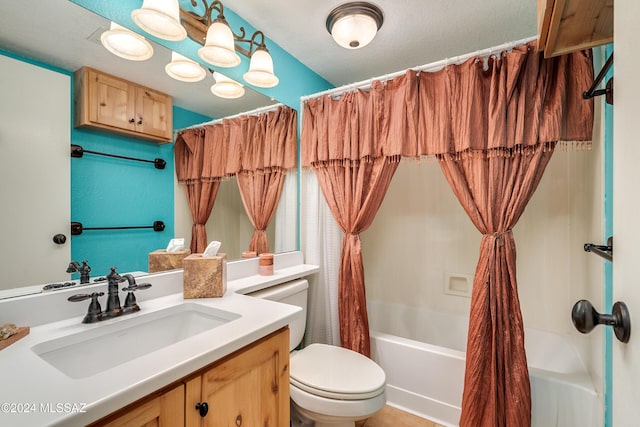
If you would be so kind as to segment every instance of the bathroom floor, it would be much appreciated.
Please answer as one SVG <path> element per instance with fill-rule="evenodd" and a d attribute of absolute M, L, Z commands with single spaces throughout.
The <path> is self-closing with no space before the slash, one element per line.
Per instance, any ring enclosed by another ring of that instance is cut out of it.
<path fill-rule="evenodd" d="M 356 427 L 441 427 L 440 425 L 433 422 L 386 405 L 382 410 L 366 420 L 356 422 Z"/>

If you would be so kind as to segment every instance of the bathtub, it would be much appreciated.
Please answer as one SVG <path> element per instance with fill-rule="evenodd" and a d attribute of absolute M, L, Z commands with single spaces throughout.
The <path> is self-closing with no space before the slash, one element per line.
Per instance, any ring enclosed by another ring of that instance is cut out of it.
<path fill-rule="evenodd" d="M 465 353 L 468 318 L 371 300 L 368 304 L 369 321 L 371 329 L 371 357 L 385 370 L 387 377 L 387 404 L 447 426 L 457 426 L 460 417 L 465 365 Z M 525 334 L 525 344 L 529 366 L 532 400 L 532 427 L 594 427 L 602 425 L 602 403 L 576 349 L 565 339 L 559 335 L 540 330 L 526 329 Z"/>

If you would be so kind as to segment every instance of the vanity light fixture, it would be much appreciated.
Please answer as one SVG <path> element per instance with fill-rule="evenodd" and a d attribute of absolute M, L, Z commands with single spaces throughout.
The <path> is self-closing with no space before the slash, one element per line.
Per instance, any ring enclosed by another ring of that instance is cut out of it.
<path fill-rule="evenodd" d="M 180 22 L 180 10 L 178 0 L 144 0 L 141 8 L 132 11 L 131 16 L 134 22 L 144 31 L 152 35 L 165 40 L 174 41 L 180 41 L 186 38 L 187 32 Z"/>
<path fill-rule="evenodd" d="M 206 70 L 196 62 L 176 52 L 172 51 L 171 62 L 165 66 L 165 70 L 169 76 L 177 80 L 185 82 L 196 82 L 205 78 L 206 74 Z"/>
<path fill-rule="evenodd" d="M 205 11 L 202 16 L 190 11 L 180 10 L 180 16 L 189 38 L 204 46 L 198 50 L 198 55 L 206 62 L 219 67 L 233 67 L 239 65 L 241 60 L 236 51 L 251 59 L 249 71 L 243 75 L 244 80 L 251 85 L 268 88 L 277 85 L 279 80 L 275 75 L 273 69 L 273 61 L 264 41 L 264 34 L 260 31 L 255 31 L 251 37 L 246 36 L 244 27 L 239 27 L 240 34 L 234 34 L 224 16 L 224 6 L 219 0 L 215 0 L 209 6 L 207 0 L 201 0 L 204 5 Z M 213 20 L 211 14 L 217 11 L 217 17 Z M 241 47 L 240 43 L 248 44 L 248 49 Z M 195 0 L 191 0 L 192 5 L 196 5 Z"/>
<path fill-rule="evenodd" d="M 153 54 L 153 49 L 151 44 L 142 36 L 115 23 L 111 22 L 109 30 L 103 32 L 100 37 L 101 42 L 105 48 L 115 55 L 128 60 L 141 61 L 151 58 Z"/>
<path fill-rule="evenodd" d="M 331 34 L 334 40 L 341 46 L 348 49 L 356 49 L 364 47 L 372 41 L 376 34 L 383 24 L 383 14 L 381 9 L 374 5 L 366 2 L 351 2 L 339 6 L 332 10 L 327 17 L 326 24 L 327 31 Z"/>
<path fill-rule="evenodd" d="M 215 84 L 211 86 L 211 92 L 215 95 L 222 98 L 229 99 L 233 99 L 238 98 L 243 96 L 245 92 L 243 85 L 236 81 L 231 79 L 216 71 L 213 72 L 213 77 L 215 81 Z"/>

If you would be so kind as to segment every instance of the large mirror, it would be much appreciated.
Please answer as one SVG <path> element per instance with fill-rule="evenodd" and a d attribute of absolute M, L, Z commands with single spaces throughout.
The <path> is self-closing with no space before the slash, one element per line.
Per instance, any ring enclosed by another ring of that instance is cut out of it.
<path fill-rule="evenodd" d="M 193 113 L 193 117 L 208 118 L 221 118 L 249 111 L 278 102 L 245 86 L 245 96 L 235 100 L 227 100 L 215 97 L 210 90 L 214 78 L 209 73 L 203 81 L 195 83 L 179 82 L 169 77 L 163 70 L 171 58 L 171 50 L 151 41 L 155 55 L 145 62 L 126 61 L 111 54 L 100 44 L 100 34 L 110 26 L 109 21 L 67 0 L 49 0 L 38 4 L 37 14 L 20 2 L 1 2 L 0 12 L 5 18 L 0 29 L 0 52 L 6 57 L 68 73 L 87 66 L 155 89 L 173 96 L 173 105 Z M 31 231 L 31 226 L 50 214 L 50 205 L 41 203 L 38 209 L 27 208 L 23 205 L 10 207 L 19 214 L 7 217 L 7 206 L 0 225 L 3 235 L 10 236 L 11 251 L 6 251 L 0 262 L 5 276 L 0 285 L 0 292 L 11 288 L 26 287 L 70 279 L 65 269 L 72 257 L 68 228 L 61 231 L 68 236 L 65 245 L 54 245 L 50 240 L 59 230 L 52 230 L 43 236 Z M 211 240 L 223 240 L 223 248 L 231 260 L 237 258 L 246 247 L 253 229 L 246 215 L 234 179 L 222 184 L 210 221 L 207 225 Z M 190 237 L 191 222 L 182 188 L 177 187 L 166 190 L 175 192 L 175 227 L 171 228 L 176 237 Z M 290 233 L 292 221 L 296 221 L 297 199 L 297 176 L 288 176 L 286 186 L 294 188 L 280 203 L 287 212 L 286 227 Z M 280 238 L 274 220 L 268 231 L 270 246 L 279 251 L 296 250 L 297 238 Z M 3 174 L 2 195 L 4 199 L 8 192 L 18 192 L 25 196 L 31 193 L 27 183 L 17 177 L 8 182 Z M 45 239 L 59 258 L 36 254 L 30 238 Z M 36 145 L 30 145 L 31 159 L 50 156 Z M 93 248 L 88 248 L 80 256 L 91 262 Z M 31 117 L 25 122 L 37 127 L 38 118 Z M 19 170 L 22 159 L 18 157 L 12 160 Z M 55 259 L 53 267 L 46 264 L 43 258 Z M 194 120 L 180 125 L 194 125 L 204 120 Z M 126 246 L 128 240 L 124 237 L 116 244 Z M 68 152 L 64 152 L 63 161 L 69 162 Z M 91 275 L 102 275 L 102 268 Z M 29 82 L 16 82 L 16 86 L 25 85 Z M 70 200 L 68 194 L 60 196 L 65 200 Z M 13 229 L 23 232 L 10 234 Z M 115 265 L 121 260 L 112 259 Z M 174 128 L 179 127 L 174 118 Z M 0 134 L 0 140 L 7 137 Z M 166 241 L 173 237 L 166 235 Z M 48 176 L 44 172 L 40 178 Z M 31 140 L 24 143 L 34 144 Z M 6 148 L 6 139 L 2 144 Z M 146 258 L 146 252 L 140 255 Z"/>

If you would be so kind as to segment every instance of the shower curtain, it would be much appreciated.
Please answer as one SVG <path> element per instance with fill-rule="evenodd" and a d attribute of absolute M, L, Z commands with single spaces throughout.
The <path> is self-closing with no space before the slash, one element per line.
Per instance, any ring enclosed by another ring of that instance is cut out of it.
<path fill-rule="evenodd" d="M 436 156 L 451 187 L 474 224 L 484 235 L 474 283 L 469 331 L 461 426 L 530 426 L 530 392 L 515 268 L 515 245 L 511 231 L 531 196 L 558 141 L 590 141 L 593 122 L 593 101 L 582 100 L 582 92 L 593 82 L 593 69 L 590 51 L 579 52 L 551 59 L 543 59 L 534 42 L 485 60 L 478 57 L 431 74 L 409 71 L 401 77 L 383 83 L 374 81 L 370 92 L 374 94 L 392 89 L 402 103 L 398 105 L 383 97 L 381 102 L 372 104 L 377 110 L 391 112 L 379 120 L 380 145 L 354 147 L 352 141 L 333 127 L 351 130 L 367 124 L 347 114 L 333 119 L 329 127 L 324 116 L 330 112 L 329 100 L 305 103 L 302 134 L 303 166 L 314 166 L 324 163 L 355 161 L 358 157 L 340 154 L 361 154 L 369 148 L 372 157 L 383 155 L 401 155 L 407 157 Z M 359 294 L 340 293 L 340 299 L 356 299 L 365 293 L 363 288 Z M 320 143 L 324 138 L 332 141 L 324 145 Z"/>

